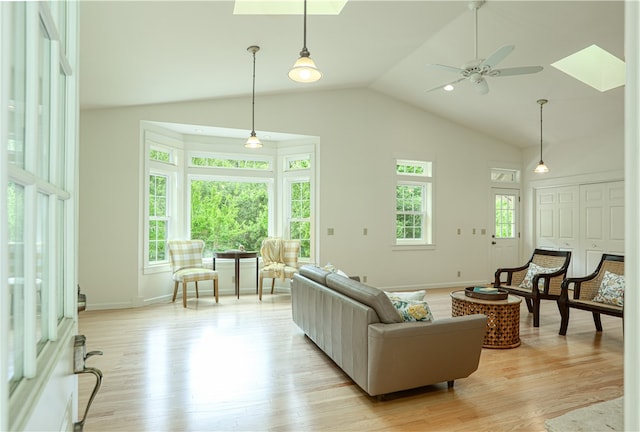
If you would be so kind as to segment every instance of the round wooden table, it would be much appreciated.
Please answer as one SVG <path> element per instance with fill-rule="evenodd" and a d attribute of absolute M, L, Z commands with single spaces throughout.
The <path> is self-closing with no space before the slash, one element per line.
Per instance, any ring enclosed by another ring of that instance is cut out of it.
<path fill-rule="evenodd" d="M 240 259 L 252 258 L 256 258 L 256 294 L 258 289 L 258 283 L 259 261 L 258 253 L 254 251 L 228 250 L 221 252 L 213 252 L 213 270 L 217 269 L 216 268 L 216 259 L 234 259 L 235 263 L 235 291 L 237 298 L 239 298 L 240 290 L 239 279 L 240 281 Z"/>
<path fill-rule="evenodd" d="M 520 346 L 521 342 L 519 336 L 520 314 L 520 306 L 522 299 L 516 296 L 510 295 L 504 300 L 484 300 L 466 296 L 464 290 L 459 291 L 455 291 L 450 294 L 452 301 L 452 316 L 461 316 L 475 314 L 483 314 L 487 316 L 487 331 L 485 335 L 483 347 L 488 348 L 514 348 Z"/>

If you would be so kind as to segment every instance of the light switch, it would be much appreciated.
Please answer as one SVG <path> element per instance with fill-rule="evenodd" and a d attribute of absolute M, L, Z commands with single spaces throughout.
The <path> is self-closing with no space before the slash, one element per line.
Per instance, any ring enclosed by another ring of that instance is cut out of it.
<path fill-rule="evenodd" d="M 327 235 L 334 235 L 334 228 L 328 228 L 327 233 Z"/>
<path fill-rule="evenodd" d="M 365 237 L 368 233 L 368 229 L 367 228 L 363 228 L 363 234 Z"/>

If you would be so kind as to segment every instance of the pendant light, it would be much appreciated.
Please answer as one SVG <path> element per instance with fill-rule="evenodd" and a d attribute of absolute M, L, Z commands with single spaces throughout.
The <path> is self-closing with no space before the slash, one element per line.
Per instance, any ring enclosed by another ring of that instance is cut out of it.
<path fill-rule="evenodd" d="M 254 123 L 255 125 L 255 58 L 256 52 L 258 52 L 260 48 L 259 46 L 251 46 L 247 48 L 247 51 L 251 52 L 253 56 L 253 77 L 252 100 L 252 130 L 250 136 L 246 142 L 245 147 L 249 148 L 254 149 L 262 147 L 262 144 L 256 135 L 255 128 Z"/>
<path fill-rule="evenodd" d="M 543 138 L 542 131 L 542 115 L 543 105 L 549 101 L 545 99 L 540 99 L 536 101 L 540 106 L 540 160 L 537 166 L 534 171 L 536 173 L 547 173 L 549 170 L 545 164 L 542 157 L 542 142 L 543 144 L 542 136 Z"/>
<path fill-rule="evenodd" d="M 310 54 L 306 46 L 306 31 L 307 9 L 307 0 L 304 0 L 304 16 L 303 39 L 303 47 L 300 53 L 300 56 L 288 74 L 289 78 L 297 82 L 304 83 L 309 83 L 317 81 L 322 77 L 322 73 L 317 68 L 314 61 L 311 59 Z"/>

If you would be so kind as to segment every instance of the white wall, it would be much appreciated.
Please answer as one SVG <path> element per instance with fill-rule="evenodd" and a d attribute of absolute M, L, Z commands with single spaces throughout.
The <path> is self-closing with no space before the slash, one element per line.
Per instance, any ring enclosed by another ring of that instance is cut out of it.
<path fill-rule="evenodd" d="M 471 228 L 488 228 L 489 200 L 488 169 L 491 161 L 504 161 L 506 165 L 520 165 L 522 158 L 520 150 L 372 91 L 356 90 L 299 92 L 275 96 L 260 96 L 256 101 L 256 125 L 259 136 L 263 130 L 319 136 L 321 141 L 319 152 L 320 188 L 318 225 L 320 252 L 317 262 L 324 265 L 329 261 L 349 274 L 367 276 L 369 283 L 383 288 L 439 286 L 489 281 L 492 276 L 488 268 L 489 238 L 471 235 Z M 136 306 L 160 292 L 172 293 L 170 275 L 143 276 L 140 252 L 142 207 L 139 188 L 140 170 L 140 121 L 147 120 L 206 125 L 242 129 L 250 125 L 250 99 L 240 98 L 125 108 L 82 111 L 80 125 L 80 185 L 79 282 L 88 299 L 88 308 L 112 308 Z M 392 248 L 394 220 L 394 161 L 396 157 L 434 159 L 436 172 L 435 227 L 436 250 L 428 251 L 397 251 Z M 328 227 L 334 228 L 335 236 L 326 236 Z M 368 228 L 368 236 L 361 235 L 363 227 Z M 252 278 L 245 277 L 246 284 L 252 284 Z M 462 228 L 462 235 L 457 235 L 456 228 Z"/>

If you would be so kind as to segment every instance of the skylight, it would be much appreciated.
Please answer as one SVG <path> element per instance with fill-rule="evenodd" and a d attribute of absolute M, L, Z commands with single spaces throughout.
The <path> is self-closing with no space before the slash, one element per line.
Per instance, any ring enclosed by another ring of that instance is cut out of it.
<path fill-rule="evenodd" d="M 625 62 L 596 45 L 592 45 L 550 65 L 588 85 L 602 92 L 618 87 L 625 84 Z"/>
<path fill-rule="evenodd" d="M 303 2 L 300 0 L 235 0 L 234 13 L 238 15 L 244 14 L 253 15 L 278 15 L 303 14 Z M 307 15 L 339 15 L 348 0 L 308 0 L 307 11 Z"/>

